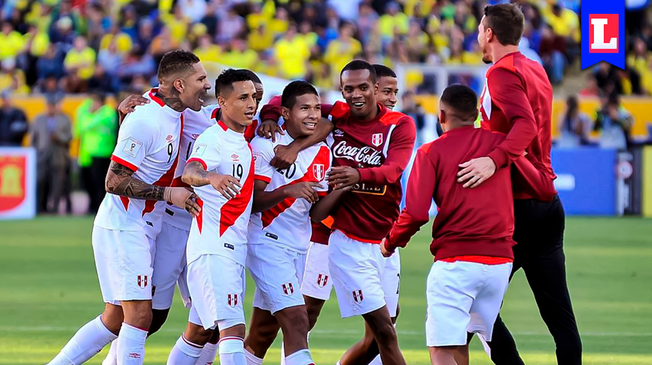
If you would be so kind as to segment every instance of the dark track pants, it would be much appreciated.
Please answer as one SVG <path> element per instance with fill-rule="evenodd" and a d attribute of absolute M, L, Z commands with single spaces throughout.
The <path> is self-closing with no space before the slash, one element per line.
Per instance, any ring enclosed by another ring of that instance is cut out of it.
<path fill-rule="evenodd" d="M 565 225 L 565 212 L 558 195 L 551 203 L 544 203 L 533 200 L 516 200 L 514 208 L 515 220 L 514 240 L 518 243 L 514 248 L 515 259 L 512 274 L 522 267 L 533 293 L 541 315 L 555 341 L 557 361 L 558 365 L 581 365 L 582 345 L 573 310 L 566 280 L 565 257 L 563 250 L 563 237 Z M 519 356 L 515 341 L 499 315 L 495 325 L 490 345 L 492 361 L 498 365 L 519 365 L 524 363 Z"/>

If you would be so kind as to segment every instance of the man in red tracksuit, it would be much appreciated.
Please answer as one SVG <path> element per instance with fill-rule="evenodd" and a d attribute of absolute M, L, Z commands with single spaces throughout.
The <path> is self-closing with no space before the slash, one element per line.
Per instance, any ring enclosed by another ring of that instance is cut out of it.
<path fill-rule="evenodd" d="M 500 171 L 525 152 L 542 176 L 536 183 L 550 186 L 556 177 L 551 166 L 551 151 L 552 87 L 542 66 L 538 63 L 528 59 L 517 50 L 524 28 L 524 16 L 518 6 L 513 4 L 499 4 L 485 7 L 483 18 L 478 27 L 478 41 L 483 54 L 483 61 L 494 64 L 486 72 L 486 85 L 481 97 L 480 105 L 483 128 L 507 134 L 506 140 L 484 155 L 462 163 L 458 181 L 466 187 L 473 188 L 490 181 L 494 172 Z M 515 229 L 513 238 L 517 243 L 514 249 L 514 271 L 523 268 L 542 317 L 555 341 L 558 365 L 580 365 L 582 361 L 582 344 L 572 306 L 566 279 L 563 245 L 565 222 L 564 208 L 558 196 L 543 201 L 526 192 L 527 183 L 514 179 L 514 193 Z M 499 365 L 518 365 L 523 363 L 517 351 L 515 342 L 505 325 L 499 317 L 495 326 L 490 354 L 493 362 Z"/>
<path fill-rule="evenodd" d="M 460 163 L 486 154 L 505 140 L 505 135 L 473 127 L 477 116 L 477 97 L 469 87 L 453 84 L 444 91 L 440 100 L 440 121 L 444 134 L 438 139 L 419 148 L 408 184 L 405 209 L 381 246 L 384 256 L 389 257 L 397 247 L 405 247 L 413 234 L 429 221 L 429 211 L 433 198 L 439 209 L 432 230 L 433 240 L 429 250 L 435 257 L 427 282 L 427 309 L 426 336 L 432 365 L 468 364 L 467 333 L 482 333 L 490 342 L 493 327 L 509 282 L 513 259 L 513 239 L 514 221 L 512 187 L 509 169 L 499 170 L 492 179 L 476 189 L 466 189 L 455 180 Z M 515 170 L 525 175 L 528 180 L 537 180 L 539 173 L 524 156 L 515 161 Z M 549 190 L 541 193 L 549 200 L 553 193 Z"/>

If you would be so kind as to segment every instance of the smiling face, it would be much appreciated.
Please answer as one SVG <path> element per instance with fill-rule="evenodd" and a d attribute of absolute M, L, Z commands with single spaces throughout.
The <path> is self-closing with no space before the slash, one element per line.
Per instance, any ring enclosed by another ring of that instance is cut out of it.
<path fill-rule="evenodd" d="M 397 97 L 399 91 L 397 78 L 388 76 L 384 76 L 379 78 L 378 85 L 378 92 L 375 98 L 376 102 L 384 105 L 392 111 L 396 105 L 398 100 Z"/>
<path fill-rule="evenodd" d="M 179 96 L 183 104 L 187 107 L 195 111 L 199 111 L 204 104 L 204 102 L 207 92 L 211 87 L 207 79 L 207 74 L 201 63 L 195 63 L 193 66 L 193 71 L 181 79 L 175 81 L 175 85 L 179 92 Z"/>
<path fill-rule="evenodd" d="M 321 102 L 319 96 L 311 93 L 307 93 L 302 95 L 297 96 L 294 104 L 291 109 L 282 106 L 282 114 L 286 122 L 286 127 L 289 133 L 293 138 L 297 138 L 313 134 L 320 119 L 321 115 Z"/>
<path fill-rule="evenodd" d="M 256 109 L 256 90 L 253 81 L 237 81 L 232 84 L 232 90 L 224 95 L 219 95 L 217 99 L 221 109 L 224 123 L 232 129 L 238 132 L 243 132 L 246 127 L 252 124 Z"/>
<path fill-rule="evenodd" d="M 378 83 L 374 83 L 369 70 L 365 69 L 363 70 L 348 70 L 343 72 L 341 76 L 341 87 L 342 95 L 349 106 L 353 116 L 360 119 L 366 119 L 376 110 L 376 103 L 375 96 L 378 90 Z"/>
<path fill-rule="evenodd" d="M 255 99 L 256 103 L 256 107 L 255 108 L 257 112 L 259 107 L 259 106 L 262 101 L 264 93 L 264 91 L 262 83 L 254 83 L 255 88 L 256 92 Z"/>

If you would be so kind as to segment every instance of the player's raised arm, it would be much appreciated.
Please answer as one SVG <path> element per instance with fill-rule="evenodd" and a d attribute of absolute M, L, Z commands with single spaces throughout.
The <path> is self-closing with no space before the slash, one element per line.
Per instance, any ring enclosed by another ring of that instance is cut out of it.
<path fill-rule="evenodd" d="M 234 198 L 240 192 L 241 185 L 237 179 L 230 175 L 224 175 L 207 171 L 205 166 L 200 160 L 194 160 L 191 158 L 188 162 L 184 170 L 182 177 L 182 181 L 192 186 L 199 186 L 210 185 L 228 199 Z"/>
<path fill-rule="evenodd" d="M 334 126 L 332 122 L 326 118 L 322 117 L 321 121 L 317 124 L 316 129 L 313 134 L 308 136 L 297 138 L 293 142 L 286 146 L 276 146 L 275 155 L 271 162 L 272 166 L 282 169 L 288 168 L 291 164 L 295 162 L 299 152 L 317 143 L 325 140 L 333 130 Z"/>
<path fill-rule="evenodd" d="M 408 243 L 411 237 L 425 224 L 430 220 L 429 213 L 435 188 L 436 174 L 434 164 L 428 153 L 432 143 L 423 146 L 418 150 L 408 183 L 406 195 L 406 204 L 405 208 L 393 226 L 388 236 L 383 243 L 383 248 L 387 254 L 391 254 L 398 247 L 405 247 Z"/>
<path fill-rule="evenodd" d="M 129 113 L 133 112 L 135 107 L 138 106 L 144 105 L 149 103 L 149 99 L 146 98 L 141 95 L 131 94 L 124 99 L 118 106 L 119 124 L 120 126 L 124 119 Z"/>

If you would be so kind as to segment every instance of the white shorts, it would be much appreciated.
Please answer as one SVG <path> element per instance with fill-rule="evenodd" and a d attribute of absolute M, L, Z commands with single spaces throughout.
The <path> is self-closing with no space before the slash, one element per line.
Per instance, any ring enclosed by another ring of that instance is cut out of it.
<path fill-rule="evenodd" d="M 311 242 L 310 247 L 307 254 L 305 270 L 301 290 L 303 295 L 325 301 L 329 299 L 333 286 L 333 282 L 331 278 L 329 266 L 329 245 Z"/>
<path fill-rule="evenodd" d="M 437 260 L 432 266 L 427 279 L 427 304 L 426 337 L 428 347 L 441 346 L 461 346 L 467 344 L 467 332 L 481 334 L 490 342 L 494 324 L 498 314 L 509 283 L 509 278 L 512 268 L 512 263 L 496 265 L 487 265 L 478 263 L 459 261 L 450 263 Z"/>
<path fill-rule="evenodd" d="M 155 252 L 154 240 L 150 238 L 142 231 L 124 231 L 107 229 L 94 225 L 92 233 L 92 243 L 97 272 L 104 302 L 117 305 L 122 301 L 133 300 L 152 300 L 152 278 L 153 268 L 152 263 Z"/>
<path fill-rule="evenodd" d="M 306 255 L 283 247 L 267 244 L 247 244 L 247 266 L 256 285 L 253 306 L 257 308 L 275 313 L 286 308 L 303 305 L 305 304 L 301 290 L 301 284 L 306 261 Z"/>
<path fill-rule="evenodd" d="M 156 240 L 156 253 L 154 259 L 154 270 L 153 275 L 154 295 L 152 299 L 152 308 L 158 310 L 169 309 L 172 304 L 177 282 L 186 280 L 185 276 L 181 275 L 186 265 L 186 257 L 185 252 L 189 231 L 178 228 L 163 221 L 161 230 Z M 189 295 L 187 291 L 187 285 L 179 285 L 180 293 L 185 302 L 187 302 Z"/>
<path fill-rule="evenodd" d="M 337 296 L 342 318 L 369 313 L 379 309 L 386 305 L 385 296 L 381 282 L 384 273 L 385 259 L 382 255 L 378 244 L 365 243 L 349 238 L 338 230 L 334 230 L 329 239 L 329 266 Z"/>
<path fill-rule="evenodd" d="M 192 322 L 192 312 L 189 321 L 202 326 L 206 329 L 213 329 L 217 326 L 220 331 L 240 324 L 245 324 L 243 304 L 245 289 L 246 275 L 244 266 L 229 258 L 214 254 L 205 254 L 187 265 L 189 293 L 192 298 L 192 308 L 190 312 L 195 311 L 200 323 Z"/>
<path fill-rule="evenodd" d="M 385 296 L 385 302 L 392 318 L 397 316 L 400 288 L 400 279 L 401 263 L 399 250 L 396 250 L 394 254 L 388 258 L 385 258 L 385 264 L 382 282 L 382 286 Z"/>

